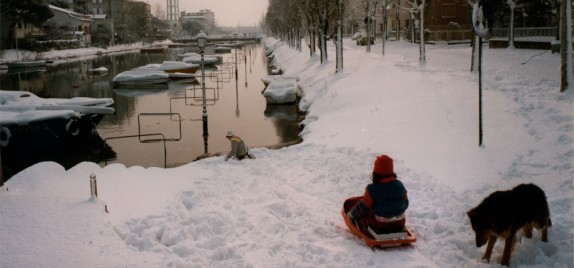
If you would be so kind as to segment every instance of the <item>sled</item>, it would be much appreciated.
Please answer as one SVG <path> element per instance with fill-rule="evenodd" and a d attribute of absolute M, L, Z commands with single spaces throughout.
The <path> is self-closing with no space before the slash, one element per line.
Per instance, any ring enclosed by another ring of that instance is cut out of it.
<path fill-rule="evenodd" d="M 361 231 L 355 221 L 350 220 L 346 215 L 346 214 L 356 203 L 362 196 L 348 198 L 344 203 L 341 213 L 346 225 L 352 234 L 362 239 L 366 244 L 368 246 L 372 248 L 377 247 L 388 247 L 405 246 L 415 242 L 416 241 L 416 237 L 405 225 L 405 229 L 401 232 L 392 233 L 384 234 L 377 234 L 369 227 L 367 232 Z"/>

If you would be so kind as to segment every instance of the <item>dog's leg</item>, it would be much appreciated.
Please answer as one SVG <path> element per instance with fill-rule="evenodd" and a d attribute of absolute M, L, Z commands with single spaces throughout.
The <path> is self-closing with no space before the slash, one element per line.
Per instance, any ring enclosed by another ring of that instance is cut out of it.
<path fill-rule="evenodd" d="M 515 231 L 513 231 L 509 237 L 505 239 L 505 244 L 504 248 L 503 253 L 501 264 L 502 265 L 508 266 L 510 264 L 509 263 L 511 252 L 513 248 L 515 240 Z"/>
<path fill-rule="evenodd" d="M 532 238 L 533 230 L 532 224 L 530 223 L 528 223 L 524 225 L 523 229 L 524 233 L 527 238 Z"/>
<path fill-rule="evenodd" d="M 545 225 L 542 230 L 542 238 L 541 238 L 543 242 L 548 242 L 548 225 Z"/>
<path fill-rule="evenodd" d="M 497 237 L 492 235 L 488 237 L 490 238 L 489 239 L 487 245 L 486 250 L 482 258 L 483 260 L 486 259 L 489 263 L 490 261 L 491 255 L 493 247 L 497 239 Z"/>

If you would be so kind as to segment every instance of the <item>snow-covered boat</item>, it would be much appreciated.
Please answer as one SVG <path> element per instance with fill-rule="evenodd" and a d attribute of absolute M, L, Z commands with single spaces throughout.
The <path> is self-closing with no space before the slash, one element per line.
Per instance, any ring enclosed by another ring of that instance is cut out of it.
<path fill-rule="evenodd" d="M 167 73 L 187 73 L 194 74 L 200 67 L 200 65 L 196 64 L 183 62 L 179 61 L 164 61 L 160 64 L 149 64 L 131 70 L 148 70 L 150 69 L 163 71 Z"/>
<path fill-rule="evenodd" d="M 215 47 L 214 50 L 216 53 L 230 53 L 232 51 L 231 47 L 219 46 L 217 47 Z"/>
<path fill-rule="evenodd" d="M 297 83 L 296 79 L 292 77 L 283 77 L 271 81 L 267 87 L 263 92 L 263 94 L 268 104 L 285 104 L 294 103 L 300 95 L 300 90 Z"/>
<path fill-rule="evenodd" d="M 115 109 L 110 106 L 115 102 L 110 98 L 95 98 L 79 97 L 67 99 L 55 98 L 41 98 L 27 91 L 0 91 L 0 147 L 8 149 L 39 149 L 46 148 L 57 142 L 84 135 L 90 135 L 94 125 L 98 123 L 103 115 L 115 113 Z"/>
<path fill-rule="evenodd" d="M 217 45 L 220 47 L 225 47 L 236 48 L 240 48 L 244 46 L 244 43 L 240 41 L 233 42 L 221 43 Z"/>
<path fill-rule="evenodd" d="M 112 79 L 113 87 L 138 87 L 142 86 L 145 87 L 153 85 L 164 85 L 167 89 L 167 83 L 169 79 L 169 75 L 165 72 L 157 69 L 135 69 L 123 72 L 117 75 Z"/>
<path fill-rule="evenodd" d="M 186 80 L 192 81 L 195 80 L 195 74 L 191 73 L 172 72 L 170 73 L 168 73 L 169 79 L 173 81 L 177 81 Z"/>
<path fill-rule="evenodd" d="M 271 81 L 273 81 L 277 79 L 285 78 L 289 78 L 290 77 L 295 78 L 297 82 L 299 81 L 299 77 L 292 76 L 276 75 L 268 75 L 263 77 L 262 76 L 261 80 L 264 84 L 267 87 Z"/>
<path fill-rule="evenodd" d="M 197 64 L 201 64 L 201 55 L 197 53 L 192 52 L 188 52 L 188 53 L 178 55 L 182 58 L 182 62 Z M 222 58 L 221 56 L 209 55 L 205 55 L 203 56 L 204 60 L 204 66 L 211 66 L 222 63 Z"/>
<path fill-rule="evenodd" d="M 164 53 L 166 49 L 165 47 L 149 47 L 145 48 L 141 48 L 140 50 L 140 53 L 149 53 L 153 54 L 158 53 Z"/>
<path fill-rule="evenodd" d="M 88 74 L 93 75 L 99 75 L 103 74 L 108 73 L 109 70 L 105 67 L 97 67 L 99 68 L 88 69 Z"/>
<path fill-rule="evenodd" d="M 35 61 L 24 61 L 10 62 L 6 62 L 5 64 L 8 68 L 9 69 L 31 68 L 36 67 L 42 67 L 46 66 L 46 61 L 44 60 L 37 60 Z"/>
<path fill-rule="evenodd" d="M 170 43 L 172 44 L 167 44 L 167 47 L 170 48 L 175 48 L 186 47 L 190 45 L 183 43 Z"/>

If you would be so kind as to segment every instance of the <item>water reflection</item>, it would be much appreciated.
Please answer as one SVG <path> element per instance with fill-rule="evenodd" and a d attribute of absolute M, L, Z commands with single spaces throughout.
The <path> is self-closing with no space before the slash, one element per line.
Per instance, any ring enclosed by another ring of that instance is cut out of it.
<path fill-rule="evenodd" d="M 1 156 L 4 180 L 8 179 L 17 173 L 34 164 L 45 161 L 53 161 L 58 163 L 67 169 L 85 161 L 89 161 L 98 163 L 104 161 L 116 158 L 116 154 L 112 148 L 107 144 L 103 140 L 94 127 L 90 129 L 83 128 L 81 133 L 86 132 L 89 133 L 68 139 L 60 139 L 55 142 L 45 143 L 44 146 L 9 146 L 1 149 Z"/>
<path fill-rule="evenodd" d="M 208 135 L 204 135 L 202 128 L 202 95 L 200 83 L 195 81 L 170 82 L 167 88 L 155 89 L 113 89 L 111 81 L 115 75 L 124 71 L 152 63 L 160 63 L 166 60 L 176 60 L 178 54 L 189 52 L 190 48 L 169 49 L 163 54 L 142 54 L 136 53 L 98 57 L 87 60 L 47 66 L 45 72 L 17 73 L 0 73 L 0 84 L 3 90 L 26 90 L 45 98 L 64 98 L 79 97 L 114 98 L 116 114 L 103 117 L 96 130 L 104 145 L 97 147 L 97 142 L 91 141 L 76 146 L 85 151 L 95 151 L 82 159 L 102 164 L 120 163 L 130 166 L 137 165 L 145 167 L 173 167 L 188 163 L 196 159 L 219 154 L 228 150 L 229 144 L 224 135 L 230 129 L 247 141 L 251 148 L 283 144 L 299 140 L 299 117 L 295 106 L 268 106 L 261 92 L 264 86 L 260 79 L 268 73 L 265 52 L 261 45 L 247 45 L 232 53 L 218 54 L 223 57 L 222 63 L 205 71 L 206 95 L 206 104 L 209 116 Z M 66 168 L 79 157 L 54 155 L 52 161 L 66 163 Z M 101 67 L 108 68 L 108 73 L 94 75 L 88 71 Z M 143 118 L 139 115 L 147 113 L 167 113 L 171 116 L 147 117 Z M 158 133 L 159 137 L 137 138 L 115 138 L 125 136 L 149 135 Z M 31 165 L 33 161 L 28 161 L 25 165 Z M 49 160 L 47 155 L 43 160 Z"/>

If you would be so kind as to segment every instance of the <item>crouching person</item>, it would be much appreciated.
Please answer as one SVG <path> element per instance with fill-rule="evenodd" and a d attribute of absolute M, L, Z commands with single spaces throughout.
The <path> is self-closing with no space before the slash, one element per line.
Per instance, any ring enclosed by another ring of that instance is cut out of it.
<path fill-rule="evenodd" d="M 407 191 L 401 181 L 398 180 L 393 168 L 393 161 L 388 155 L 384 155 L 376 157 L 372 174 L 372 183 L 367 186 L 364 195 L 347 214 L 348 218 L 358 223 L 359 227 L 362 231 L 366 231 L 368 225 L 374 231 L 379 234 L 397 232 L 404 230 L 406 220 L 405 217 L 405 212 L 409 205 L 409 201 L 407 195 Z"/>
<path fill-rule="evenodd" d="M 245 158 L 255 159 L 255 157 L 248 152 L 248 149 L 243 140 L 239 137 L 235 135 L 234 135 L 232 131 L 228 131 L 226 135 L 226 137 L 231 143 L 231 149 L 227 156 L 226 155 L 225 161 L 226 161 L 230 158 L 234 157 L 239 160 L 243 160 Z"/>

